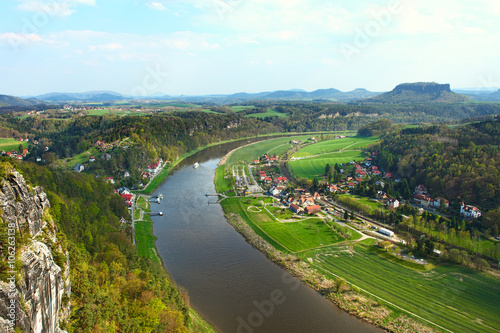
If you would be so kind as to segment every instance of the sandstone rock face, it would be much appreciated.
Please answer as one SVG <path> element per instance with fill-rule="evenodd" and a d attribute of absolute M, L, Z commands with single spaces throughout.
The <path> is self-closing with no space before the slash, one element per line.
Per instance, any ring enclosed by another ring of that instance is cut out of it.
<path fill-rule="evenodd" d="M 4 225 L 14 227 L 17 232 L 16 238 L 17 258 L 16 268 L 11 273 L 7 273 L 7 277 L 12 277 L 11 281 L 0 281 L 0 332 L 7 332 L 11 330 L 9 313 L 15 312 L 15 325 L 25 332 L 48 333 L 63 333 L 58 324 L 69 317 L 69 297 L 71 290 L 69 275 L 69 260 L 67 251 L 59 241 L 56 235 L 55 226 L 49 214 L 44 211 L 50 207 L 46 195 L 41 188 L 30 188 L 26 183 L 22 175 L 15 171 L 5 180 L 0 180 L 0 214 Z M 2 248 L 2 253 L 7 250 Z"/>

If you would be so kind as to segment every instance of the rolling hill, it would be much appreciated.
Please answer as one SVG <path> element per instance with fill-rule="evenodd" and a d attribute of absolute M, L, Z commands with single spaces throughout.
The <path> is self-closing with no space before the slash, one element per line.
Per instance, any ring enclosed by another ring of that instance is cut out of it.
<path fill-rule="evenodd" d="M 25 99 L 13 96 L 5 95 L 0 95 L 0 107 L 18 106 L 23 107 L 27 107 L 36 105 L 40 103 L 39 101 L 31 99 Z"/>

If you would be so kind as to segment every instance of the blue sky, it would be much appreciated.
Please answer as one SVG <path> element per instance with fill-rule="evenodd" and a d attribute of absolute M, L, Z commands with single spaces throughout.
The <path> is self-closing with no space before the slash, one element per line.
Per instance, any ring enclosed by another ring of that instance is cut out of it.
<path fill-rule="evenodd" d="M 403 82 L 432 81 L 451 84 L 453 88 L 480 87 L 500 87 L 500 0 L 377 0 L 365 1 L 273 0 L 4 0 L 0 2 L 0 94 L 23 96 L 55 92 L 80 92 L 92 90 L 112 90 L 128 95 L 148 95 L 160 93 L 171 95 L 220 94 L 242 92 L 255 92 L 298 88 L 310 91 L 323 88 L 335 88 L 346 91 L 361 87 L 374 91 L 386 91 Z"/>

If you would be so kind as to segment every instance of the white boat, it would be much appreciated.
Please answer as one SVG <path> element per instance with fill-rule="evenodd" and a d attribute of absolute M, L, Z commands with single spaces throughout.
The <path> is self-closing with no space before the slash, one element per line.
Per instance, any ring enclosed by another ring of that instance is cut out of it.
<path fill-rule="evenodd" d="M 199 167 L 199 163 L 197 162 L 195 162 L 195 164 L 193 166 L 195 169 Z"/>

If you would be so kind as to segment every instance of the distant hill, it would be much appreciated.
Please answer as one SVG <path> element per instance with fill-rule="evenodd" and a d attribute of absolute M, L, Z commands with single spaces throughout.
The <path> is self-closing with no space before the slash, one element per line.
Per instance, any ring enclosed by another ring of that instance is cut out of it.
<path fill-rule="evenodd" d="M 493 92 L 489 92 L 487 93 L 483 92 L 472 94 L 471 95 L 467 94 L 470 97 L 475 100 L 486 102 L 500 102 L 500 89 L 496 90 L 498 91 Z"/>
<path fill-rule="evenodd" d="M 398 85 L 392 91 L 370 98 L 362 100 L 357 102 L 365 104 L 369 103 L 380 104 L 399 104 L 422 103 L 434 102 L 441 103 L 458 103 L 470 100 L 469 97 L 452 92 L 449 84 L 440 84 L 433 82 L 420 82 L 418 83 L 406 83 Z"/>
<path fill-rule="evenodd" d="M 40 103 L 39 101 L 31 99 L 25 99 L 13 96 L 5 95 L 0 95 L 0 107 L 4 107 L 15 106 L 25 107 L 34 106 Z"/>
<path fill-rule="evenodd" d="M 91 92 L 77 93 L 50 93 L 38 96 L 35 96 L 35 98 L 42 101 L 63 103 L 64 102 L 112 102 L 119 101 L 123 100 L 127 98 L 120 94 L 115 92 L 109 91 L 89 91 Z"/>

